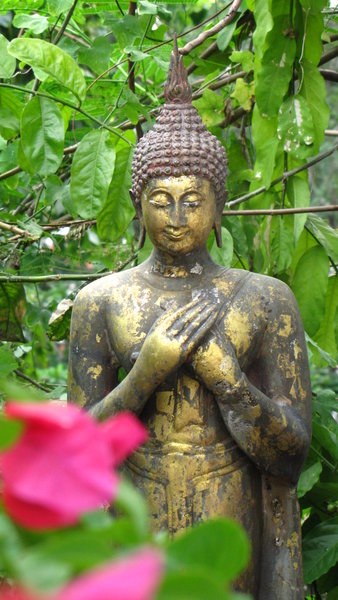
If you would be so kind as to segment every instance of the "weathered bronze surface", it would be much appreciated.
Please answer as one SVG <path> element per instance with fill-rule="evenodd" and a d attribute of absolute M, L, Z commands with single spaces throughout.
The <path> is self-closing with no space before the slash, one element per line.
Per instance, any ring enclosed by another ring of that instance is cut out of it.
<path fill-rule="evenodd" d="M 206 131 L 190 101 L 190 91 L 182 64 L 177 55 L 173 57 L 166 89 L 167 101 L 153 130 L 144 137 L 135 154 L 132 196 L 140 219 L 155 247 L 151 257 L 136 268 L 98 280 L 84 288 L 77 296 L 72 319 L 69 378 L 69 398 L 103 419 L 122 410 L 133 410 L 146 425 L 150 434 L 149 441 L 128 460 L 126 472 L 146 497 L 150 508 L 154 530 L 167 529 L 173 535 L 195 523 L 217 515 L 229 516 L 242 523 L 252 543 L 252 560 L 249 569 L 236 583 L 236 589 L 250 593 L 258 600 L 299 600 L 303 598 L 299 515 L 296 492 L 297 480 L 309 446 L 311 417 L 309 376 L 303 328 L 295 300 L 289 288 L 278 280 L 240 270 L 222 268 L 211 260 L 206 248 L 208 234 L 214 228 L 219 244 L 226 164 L 224 151 L 218 141 Z M 120 365 L 126 370 L 128 376 L 118 385 L 117 374 Z"/>

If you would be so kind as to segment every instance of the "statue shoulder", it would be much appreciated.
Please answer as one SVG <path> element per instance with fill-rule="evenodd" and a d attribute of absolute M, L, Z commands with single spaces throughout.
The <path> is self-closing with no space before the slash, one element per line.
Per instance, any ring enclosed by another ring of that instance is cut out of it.
<path fill-rule="evenodd" d="M 117 272 L 99 278 L 85 286 L 77 293 L 74 306 L 84 308 L 94 306 L 98 310 L 103 310 L 106 305 L 108 299 L 110 299 L 114 296 L 114 292 L 118 290 L 123 286 L 131 284 L 139 267 L 135 267 L 126 271 Z"/>

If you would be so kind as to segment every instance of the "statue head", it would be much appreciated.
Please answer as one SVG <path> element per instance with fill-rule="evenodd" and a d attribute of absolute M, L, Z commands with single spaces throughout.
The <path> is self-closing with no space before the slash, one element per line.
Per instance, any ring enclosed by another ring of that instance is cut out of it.
<path fill-rule="evenodd" d="M 164 208 L 166 191 L 171 199 L 175 189 L 176 205 L 181 201 L 188 209 L 200 207 L 193 220 L 196 226 L 202 228 L 201 239 L 205 237 L 204 229 L 208 227 L 208 222 L 212 216 L 213 221 L 206 235 L 214 228 L 217 244 L 221 247 L 221 216 L 226 197 L 225 186 L 227 167 L 226 153 L 218 139 L 207 130 L 195 108 L 191 105 L 192 93 L 184 66 L 175 41 L 167 81 L 164 88 L 166 101 L 161 110 L 153 128 L 142 137 L 136 147 L 132 165 L 133 181 L 131 194 L 143 230 L 143 215 L 148 226 L 144 207 L 149 200 L 155 207 Z M 197 195 L 207 195 L 207 206 L 199 205 Z M 177 228 L 178 235 L 184 232 L 184 215 L 182 210 L 183 226 Z M 140 245 L 144 243 L 144 235 L 141 234 Z M 172 225 L 173 232 L 176 226 Z M 156 246 L 156 240 L 152 240 Z"/>

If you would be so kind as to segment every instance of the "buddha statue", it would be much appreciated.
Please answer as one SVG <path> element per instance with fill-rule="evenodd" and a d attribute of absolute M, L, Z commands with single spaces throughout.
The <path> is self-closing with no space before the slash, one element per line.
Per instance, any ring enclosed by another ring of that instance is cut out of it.
<path fill-rule="evenodd" d="M 126 472 L 148 501 L 154 531 L 166 530 L 175 535 L 198 522 L 217 516 L 230 517 L 242 524 L 251 542 L 252 556 L 249 568 L 235 583 L 235 589 L 252 594 L 255 600 L 299 600 L 303 599 L 300 520 L 296 490 L 298 478 L 309 447 L 311 431 L 311 398 L 307 355 L 301 318 L 294 298 L 289 288 L 280 280 L 238 269 L 228 269 L 215 264 L 207 251 L 206 242 L 213 228 L 220 246 L 222 210 L 225 202 L 226 156 L 221 143 L 207 131 L 191 101 L 191 91 L 181 57 L 175 47 L 164 92 L 166 99 L 153 128 L 138 142 L 133 159 L 133 183 L 131 195 L 140 223 L 142 245 L 146 231 L 154 247 L 150 258 L 134 268 L 99 279 L 83 288 L 77 296 L 72 314 L 69 373 L 69 400 L 84 407 L 101 420 L 126 409 L 136 413 L 149 430 L 149 441 L 126 462 Z M 118 383 L 118 371 L 121 366 L 126 370 L 126 377 Z"/>

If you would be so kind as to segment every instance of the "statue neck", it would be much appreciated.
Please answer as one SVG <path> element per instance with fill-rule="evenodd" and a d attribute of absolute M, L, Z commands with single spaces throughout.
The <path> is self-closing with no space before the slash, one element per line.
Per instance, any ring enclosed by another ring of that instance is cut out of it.
<path fill-rule="evenodd" d="M 149 272 L 165 277 L 174 278 L 203 277 L 210 269 L 216 267 L 210 256 L 206 248 L 203 248 L 185 255 L 172 255 L 165 253 L 155 247 L 149 259 Z"/>

